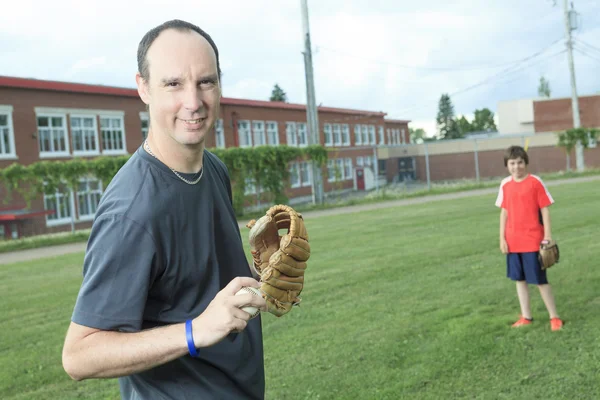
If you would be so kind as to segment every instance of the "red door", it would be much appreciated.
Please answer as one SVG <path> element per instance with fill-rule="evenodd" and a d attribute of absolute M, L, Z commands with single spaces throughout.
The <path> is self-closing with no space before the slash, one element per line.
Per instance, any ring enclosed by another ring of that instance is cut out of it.
<path fill-rule="evenodd" d="M 356 174 L 357 190 L 361 191 L 360 190 L 364 191 L 365 189 L 364 173 L 364 169 L 362 167 L 360 168 L 357 167 L 355 171 Z"/>

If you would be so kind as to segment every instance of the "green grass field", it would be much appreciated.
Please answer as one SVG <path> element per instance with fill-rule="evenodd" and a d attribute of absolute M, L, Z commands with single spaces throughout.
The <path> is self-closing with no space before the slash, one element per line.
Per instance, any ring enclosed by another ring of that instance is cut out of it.
<path fill-rule="evenodd" d="M 498 248 L 498 213 L 492 195 L 307 220 L 312 249 L 302 306 L 283 318 L 263 317 L 268 399 L 600 399 L 600 274 L 597 238 L 600 215 L 600 182 L 551 187 L 556 203 L 552 208 L 553 235 L 561 247 L 561 262 L 549 271 L 559 312 L 567 324 L 561 332 L 551 332 L 546 311 L 536 288 L 531 288 L 535 324 L 521 329 L 510 329 L 519 312 L 514 284 L 505 278 L 505 261 Z M 50 259 L 0 266 L 0 366 L 0 399 L 118 399 L 118 388 L 116 380 L 70 381 L 60 365 L 62 343 L 81 278 L 82 253 Z"/>

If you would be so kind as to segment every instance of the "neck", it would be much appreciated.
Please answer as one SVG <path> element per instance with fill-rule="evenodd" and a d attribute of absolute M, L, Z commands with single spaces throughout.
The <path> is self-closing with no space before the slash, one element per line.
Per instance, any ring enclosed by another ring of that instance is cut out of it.
<path fill-rule="evenodd" d="M 150 149 L 156 158 L 168 167 L 176 171 L 183 173 L 197 173 L 201 170 L 203 163 L 204 142 L 194 145 L 182 145 L 170 137 L 163 135 L 155 134 L 150 130 L 148 133 L 147 142 Z"/>

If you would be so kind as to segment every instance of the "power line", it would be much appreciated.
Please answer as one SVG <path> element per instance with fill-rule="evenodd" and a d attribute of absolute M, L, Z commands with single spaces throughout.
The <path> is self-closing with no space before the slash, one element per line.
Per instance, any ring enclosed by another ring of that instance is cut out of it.
<path fill-rule="evenodd" d="M 331 52 L 341 54 L 347 57 L 358 59 L 376 64 L 386 65 L 404 69 L 410 69 L 428 71 L 446 72 L 459 71 L 467 71 L 498 68 L 504 66 L 523 62 L 542 53 L 550 48 L 555 44 L 562 40 L 562 38 L 560 38 L 550 44 L 539 52 L 525 58 L 513 61 L 495 65 L 460 67 L 425 67 L 419 66 L 398 64 L 398 63 L 358 56 L 335 49 L 322 46 L 318 46 L 319 49 L 324 49 Z"/>
<path fill-rule="evenodd" d="M 577 44 L 584 46 L 584 49 L 589 49 L 589 51 L 596 52 L 599 54 L 600 54 L 600 48 L 598 48 L 587 43 L 579 39 L 575 39 L 574 41 L 576 45 Z"/>
<path fill-rule="evenodd" d="M 450 97 L 456 96 L 487 84 L 501 77 L 504 77 L 519 72 L 543 62 L 565 53 L 566 49 L 559 52 L 555 53 L 536 62 L 531 64 L 519 67 L 518 65 L 505 69 L 477 83 L 449 94 Z M 415 106 L 406 108 L 399 111 L 400 114 L 410 111 L 415 111 L 426 107 L 430 104 L 428 101 L 427 105 Z M 542 51 L 539 51 L 523 60 L 531 60 L 546 51 L 546 48 Z"/>
<path fill-rule="evenodd" d="M 596 56 L 595 54 L 593 55 L 589 54 L 585 51 L 578 47 L 574 47 L 574 48 L 578 53 L 583 55 L 589 58 L 600 62 L 600 57 Z"/>

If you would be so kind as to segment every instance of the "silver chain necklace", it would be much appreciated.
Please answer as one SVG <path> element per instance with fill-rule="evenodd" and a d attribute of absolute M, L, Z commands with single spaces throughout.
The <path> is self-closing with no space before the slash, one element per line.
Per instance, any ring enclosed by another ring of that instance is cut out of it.
<path fill-rule="evenodd" d="M 183 177 L 175 170 L 173 168 L 169 167 L 174 174 L 184 182 L 190 185 L 194 185 L 198 183 L 201 179 L 203 175 L 203 166 L 202 168 L 199 177 L 192 181 L 189 180 Z M 146 139 L 144 142 L 144 147 L 147 152 L 152 156 L 158 160 L 156 156 L 152 151 L 149 146 L 149 145 Z"/>

